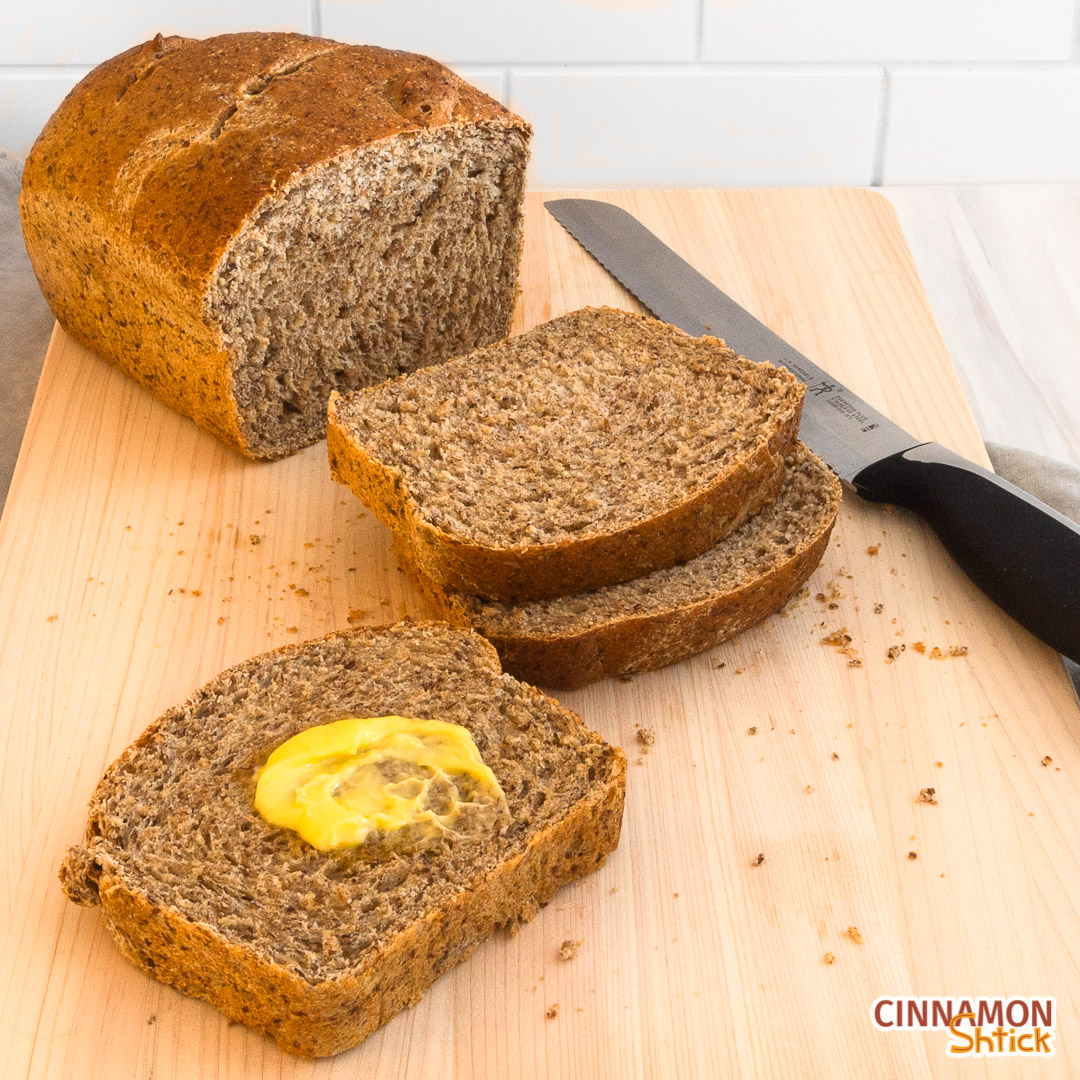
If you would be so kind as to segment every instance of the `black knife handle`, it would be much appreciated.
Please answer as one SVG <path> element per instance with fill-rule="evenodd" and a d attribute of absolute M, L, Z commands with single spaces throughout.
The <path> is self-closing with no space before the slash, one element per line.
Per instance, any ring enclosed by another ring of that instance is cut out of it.
<path fill-rule="evenodd" d="M 856 491 L 866 499 L 895 503 L 916 511 L 928 521 L 952 556 L 973 581 L 1005 611 L 1051 647 L 1080 663 L 1080 526 L 1009 482 L 938 444 L 926 443 L 875 462 L 853 478 Z"/>

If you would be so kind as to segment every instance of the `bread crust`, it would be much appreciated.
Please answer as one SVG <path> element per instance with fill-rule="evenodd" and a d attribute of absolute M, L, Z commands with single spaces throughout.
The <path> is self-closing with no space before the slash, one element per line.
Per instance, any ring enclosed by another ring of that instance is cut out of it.
<path fill-rule="evenodd" d="M 727 536 L 771 501 L 783 486 L 785 457 L 794 442 L 801 417 L 802 391 L 794 408 L 768 424 L 767 438 L 708 487 L 653 517 L 622 528 L 584 538 L 566 538 L 549 544 L 485 545 L 464 540 L 425 520 L 423 510 L 400 471 L 379 461 L 354 438 L 338 413 L 344 396 L 332 393 L 328 409 L 327 447 L 332 478 L 345 485 L 411 550 L 410 560 L 420 573 L 441 589 L 484 595 L 513 603 L 566 596 L 625 581 L 694 558 Z M 721 340 L 705 337 L 722 349 L 728 348 Z"/>
<path fill-rule="evenodd" d="M 562 885 L 599 867 L 619 843 L 625 787 L 626 759 L 618 747 L 609 747 L 609 769 L 566 813 L 531 836 L 522 850 L 458 888 L 442 905 L 405 925 L 338 976 L 314 982 L 174 908 L 153 902 L 139 883 L 137 871 L 101 832 L 102 803 L 99 788 L 91 802 L 85 843 L 69 849 L 59 872 L 62 886 L 69 899 L 85 906 L 100 906 L 107 925 L 125 957 L 153 977 L 219 1008 L 228 1018 L 271 1036 L 284 1051 L 306 1057 L 327 1056 L 353 1047 L 402 1009 L 417 1003 L 426 989 L 501 927 L 529 921 Z M 169 709 L 123 754 L 108 772 L 127 767 L 175 711 Z M 580 726 L 581 720 L 530 686 L 526 695 Z M 499 671 L 495 651 L 477 639 L 477 664 Z M 218 679 L 252 672 L 268 653 L 223 672 Z M 279 654 L 296 653 L 311 642 L 275 650 Z M 364 629 L 333 634 L 363 635 Z"/>
<path fill-rule="evenodd" d="M 45 297 L 66 332 L 239 451 L 252 453 L 240 422 L 232 381 L 231 357 L 218 326 L 207 317 L 206 300 L 213 276 L 234 239 L 256 218 L 265 199 L 280 195 L 314 168 L 374 143 L 438 127 L 482 124 L 531 131 L 525 122 L 433 60 L 412 54 L 282 33 L 241 33 L 201 40 L 158 36 L 99 65 L 79 83 L 48 122 L 26 160 L 20 203 L 26 247 Z"/>
<path fill-rule="evenodd" d="M 578 632 L 564 634 L 504 633 L 484 627 L 481 621 L 473 618 L 463 595 L 441 588 L 419 570 L 407 547 L 395 537 L 394 553 L 419 589 L 432 616 L 480 632 L 493 644 L 506 671 L 527 682 L 569 691 L 605 678 L 645 672 L 692 657 L 751 627 L 782 608 L 817 568 L 827 548 L 841 500 L 840 483 L 829 473 L 830 496 L 835 508 L 825 528 L 790 558 L 737 589 L 663 611 L 646 614 L 629 614 Z"/>

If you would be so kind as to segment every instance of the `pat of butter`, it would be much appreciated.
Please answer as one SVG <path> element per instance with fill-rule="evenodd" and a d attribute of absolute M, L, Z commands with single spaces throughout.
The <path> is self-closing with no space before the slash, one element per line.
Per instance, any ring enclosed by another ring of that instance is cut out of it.
<path fill-rule="evenodd" d="M 255 808 L 271 824 L 295 830 L 306 842 L 323 851 L 360 845 L 372 832 L 391 833 L 406 829 L 417 842 L 490 828 L 508 817 L 505 796 L 493 772 L 484 762 L 467 728 L 449 722 L 394 716 L 348 718 L 302 730 L 273 751 L 260 774 L 255 793 Z"/>

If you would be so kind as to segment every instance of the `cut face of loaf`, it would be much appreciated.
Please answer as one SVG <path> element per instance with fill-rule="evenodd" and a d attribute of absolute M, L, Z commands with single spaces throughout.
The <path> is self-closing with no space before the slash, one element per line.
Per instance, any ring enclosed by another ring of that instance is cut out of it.
<path fill-rule="evenodd" d="M 64 330 L 242 452 L 258 458 L 278 458 L 323 437 L 328 393 L 365 386 L 501 338 L 509 330 L 521 251 L 522 205 L 530 130 L 527 124 L 438 64 L 420 56 L 293 35 L 252 33 L 196 40 L 162 37 L 105 62 L 79 83 L 46 126 L 25 165 L 21 206 L 27 248 L 44 293 Z"/>
<path fill-rule="evenodd" d="M 527 920 L 565 883 L 597 868 L 619 841 L 625 779 L 625 757 L 552 699 L 502 673 L 493 648 L 473 632 L 433 623 L 347 631 L 254 658 L 220 675 L 185 703 L 166 712 L 109 768 L 91 799 L 85 842 L 69 851 L 60 873 L 64 891 L 77 903 L 98 906 L 125 956 L 153 976 L 222 1010 L 230 1019 L 271 1035 L 284 1050 L 305 1056 L 331 1055 L 354 1045 L 409 1004 L 501 925 Z M 301 730 L 343 718 L 385 715 L 444 720 L 466 727 L 505 794 L 511 823 L 492 835 L 430 843 L 412 852 L 373 846 L 324 852 L 310 846 L 291 830 L 271 826 L 253 807 L 257 775 L 272 751 Z"/>
<path fill-rule="evenodd" d="M 777 499 L 712 549 L 684 565 L 661 570 L 635 580 L 578 595 L 516 606 L 441 589 L 419 574 L 400 544 L 395 549 L 438 617 L 476 629 L 495 645 L 505 668 L 517 676 L 545 686 L 572 689 L 606 677 L 647 671 L 692 656 L 749 628 L 781 608 L 806 581 L 823 557 L 841 500 L 840 482 L 822 461 L 799 442 L 788 458 L 784 485 Z"/>
<path fill-rule="evenodd" d="M 582 309 L 491 347 L 368 390 L 330 399 L 328 443 L 332 473 L 393 529 L 421 572 L 438 586 L 518 602 L 575 593 L 628 579 L 692 558 L 716 543 L 774 497 L 783 479 L 783 460 L 797 430 L 804 388 L 787 371 L 741 358 L 716 338 L 693 338 L 663 323 L 612 309 Z"/>

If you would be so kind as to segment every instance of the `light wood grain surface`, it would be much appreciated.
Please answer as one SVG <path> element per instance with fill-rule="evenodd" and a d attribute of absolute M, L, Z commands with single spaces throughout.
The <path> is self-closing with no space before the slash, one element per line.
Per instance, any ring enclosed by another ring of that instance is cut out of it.
<path fill-rule="evenodd" d="M 1080 1040 L 1076 834 L 1080 719 L 1058 659 L 979 595 L 916 518 L 849 499 L 811 594 L 737 641 L 657 673 L 558 696 L 631 756 L 623 843 L 602 871 L 567 889 L 515 938 L 499 936 L 361 1047 L 332 1061 L 304 1064 L 123 962 L 97 913 L 65 902 L 55 878 L 64 847 L 80 838 L 86 801 L 104 768 L 153 717 L 233 661 L 358 620 L 373 623 L 420 611 L 390 556 L 387 532 L 329 477 L 322 444 L 273 466 L 244 462 L 57 332 L 53 341 L 0 530 L 0 699 L 3 715 L 1 1045 L 8 1049 L 4 1076 L 747 1077 L 921 1077 L 1017 1075 L 1006 1066 L 947 1059 L 943 1034 L 876 1033 L 870 1005 L 879 994 L 1056 995 L 1060 1054 L 1022 1074 L 1068 1076 L 1069 1049 Z M 911 431 L 982 460 L 982 446 L 889 204 L 866 191 L 609 192 L 739 301 Z M 634 304 L 551 220 L 531 196 L 518 330 L 586 303 Z M 913 644 L 968 647 L 967 656 L 935 661 Z M 848 655 L 820 641 L 843 627 L 852 638 Z M 557 959 L 564 938 L 585 941 L 573 961 Z M 657 734 L 647 754 L 634 735 L 640 725 Z M 936 806 L 917 801 L 926 786 L 937 789 Z M 908 646 L 893 664 L 885 656 L 893 644 Z M 862 945 L 842 933 L 858 926 Z"/>

